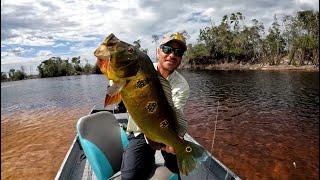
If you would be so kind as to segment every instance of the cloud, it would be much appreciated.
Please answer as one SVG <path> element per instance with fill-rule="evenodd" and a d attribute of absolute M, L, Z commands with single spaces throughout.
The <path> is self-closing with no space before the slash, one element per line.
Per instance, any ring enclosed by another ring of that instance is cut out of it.
<path fill-rule="evenodd" d="M 52 56 L 53 53 L 50 51 L 46 50 L 42 50 L 38 52 L 37 55 L 37 56 L 44 57 L 48 57 Z"/>
<path fill-rule="evenodd" d="M 131 43 L 135 40 L 140 39 L 142 48 L 148 48 L 150 57 L 155 60 L 155 54 L 156 44 L 152 42 L 152 35 L 156 34 L 161 36 L 165 33 L 170 33 L 185 30 L 189 33 L 190 37 L 187 41 L 189 43 L 196 43 L 199 34 L 199 30 L 211 24 L 218 25 L 224 15 L 234 12 L 242 12 L 245 17 L 247 22 L 254 18 L 264 23 L 266 28 L 272 24 L 274 13 L 290 15 L 299 10 L 304 10 L 308 9 L 319 10 L 319 0 L 284 0 L 280 1 L 276 0 L 237 0 L 212 1 L 174 0 L 132 0 L 128 1 L 118 0 L 57 0 L 53 1 L 43 0 L 3 0 L 1 4 L 1 51 L 1 64 L 13 62 L 38 61 L 51 55 L 60 56 L 78 56 L 85 57 L 91 61 L 94 61 L 93 51 L 98 45 L 108 34 L 113 33 L 121 39 L 127 42 Z M 33 47 L 33 51 L 29 50 Z M 18 47 L 23 48 L 19 50 Z"/>
<path fill-rule="evenodd" d="M 63 43 L 59 43 L 54 45 L 51 47 L 56 47 L 54 48 L 59 47 L 63 47 L 67 46 L 67 45 Z"/>

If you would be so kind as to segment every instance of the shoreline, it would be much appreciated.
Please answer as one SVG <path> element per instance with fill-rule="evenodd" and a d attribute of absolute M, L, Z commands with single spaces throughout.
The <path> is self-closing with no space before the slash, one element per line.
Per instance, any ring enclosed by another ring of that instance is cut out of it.
<path fill-rule="evenodd" d="M 317 67 L 313 65 L 295 66 L 291 65 L 278 65 L 274 66 L 259 64 L 250 65 L 244 64 L 246 65 L 234 63 L 222 63 L 224 64 L 220 64 L 200 65 L 183 65 L 178 69 L 193 70 L 252 70 L 271 71 L 302 71 L 315 72 L 319 72 L 319 67 Z"/>
<path fill-rule="evenodd" d="M 234 63 L 221 63 L 223 64 L 219 64 L 199 65 L 189 65 L 183 64 L 177 69 L 188 70 L 219 70 L 223 71 L 234 70 L 247 70 L 276 71 L 300 71 L 315 72 L 319 72 L 319 68 L 314 65 L 295 66 L 291 65 L 278 65 L 274 66 L 259 64 L 250 65 L 244 64 L 246 65 Z M 22 80 L 35 79 L 42 79 L 36 75 L 32 75 Z M 19 80 L 1 80 L 1 82 L 21 81 Z M 91 75 L 89 74 L 78 74 L 81 75 Z"/>

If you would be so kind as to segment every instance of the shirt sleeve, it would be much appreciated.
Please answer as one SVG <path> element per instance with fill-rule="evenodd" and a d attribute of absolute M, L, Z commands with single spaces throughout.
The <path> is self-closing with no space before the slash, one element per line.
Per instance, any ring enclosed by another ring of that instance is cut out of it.
<path fill-rule="evenodd" d="M 178 109 L 183 112 L 184 106 L 185 106 L 187 101 L 189 97 L 190 90 L 189 89 L 189 85 L 187 83 L 185 84 L 180 83 L 180 85 L 175 91 L 173 95 L 173 98 L 174 106 Z"/>
<path fill-rule="evenodd" d="M 189 97 L 190 89 L 189 91 L 189 86 L 186 80 L 181 76 L 180 75 L 180 80 L 173 85 L 172 94 L 172 96 L 173 102 L 177 112 L 178 120 L 176 125 L 178 134 L 183 137 L 184 135 L 187 131 L 188 123 L 183 114 L 183 110 Z"/>

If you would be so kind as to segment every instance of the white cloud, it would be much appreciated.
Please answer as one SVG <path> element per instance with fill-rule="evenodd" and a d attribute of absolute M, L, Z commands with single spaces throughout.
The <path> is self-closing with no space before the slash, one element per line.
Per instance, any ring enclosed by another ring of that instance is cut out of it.
<path fill-rule="evenodd" d="M 52 56 L 53 53 L 50 51 L 46 50 L 42 50 L 38 52 L 37 55 L 38 56 L 43 57 L 47 57 Z"/>
<path fill-rule="evenodd" d="M 297 2 L 295 3 L 302 4 L 307 4 L 315 7 L 316 9 L 318 7 L 319 9 L 319 1 L 317 0 L 294 0 Z"/>
<path fill-rule="evenodd" d="M 215 9 L 211 7 L 207 9 L 206 9 L 202 14 L 209 17 L 213 17 L 215 12 Z"/>
<path fill-rule="evenodd" d="M 46 57 L 41 56 L 35 57 L 21 57 L 12 55 L 8 55 L 10 56 L 1 57 L 1 65 L 18 64 L 30 63 L 35 62 L 39 63 L 44 60 L 45 60 Z"/>
<path fill-rule="evenodd" d="M 315 10 L 319 10 L 319 0 L 293 0 L 285 0 L 281 1 L 275 0 L 264 0 L 260 1 L 252 0 L 241 1 L 227 0 L 222 1 L 214 0 L 210 1 L 172 0 L 110 0 L 106 1 L 98 0 L 81 0 L 73 1 L 57 0 L 53 1 L 43 0 L 3 0 L 1 4 L 1 48 L 3 48 L 1 54 L 1 64 L 13 62 L 22 62 L 42 59 L 53 54 L 56 56 L 78 56 L 85 57 L 90 60 L 94 61 L 93 51 L 96 47 L 108 34 L 113 33 L 121 39 L 130 43 L 140 38 L 142 47 L 149 49 L 149 56 L 155 60 L 155 45 L 152 41 L 151 35 L 156 34 L 160 35 L 166 32 L 172 32 L 186 30 L 190 35 L 190 39 L 187 40 L 188 43 L 195 43 L 198 37 L 200 29 L 211 24 L 210 19 L 216 26 L 220 23 L 222 16 L 232 12 L 241 11 L 249 21 L 255 17 L 258 21 L 262 20 L 266 27 L 272 23 L 274 13 L 284 13 L 291 14 L 298 10 L 304 10 L 310 8 Z M 19 53 L 36 52 L 32 58 L 26 58 L 17 56 L 12 50 L 21 46 L 30 48 L 20 49 Z M 64 52 L 55 53 L 54 48 L 62 49 L 66 47 Z M 39 49 L 49 49 L 48 51 L 39 51 Z M 7 49 L 10 45 L 11 49 Z M 34 48 L 32 51 L 30 47 Z"/>
<path fill-rule="evenodd" d="M 67 45 L 63 43 L 59 43 L 52 46 L 53 47 L 62 47 L 67 46 Z"/>

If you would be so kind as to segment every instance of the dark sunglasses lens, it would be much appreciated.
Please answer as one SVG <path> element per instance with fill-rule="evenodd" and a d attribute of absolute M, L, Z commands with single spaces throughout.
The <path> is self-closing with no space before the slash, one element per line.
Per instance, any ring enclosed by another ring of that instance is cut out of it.
<path fill-rule="evenodd" d="M 182 51 L 184 50 L 179 49 L 175 49 L 174 54 L 179 57 L 182 57 L 184 52 Z"/>
<path fill-rule="evenodd" d="M 166 54 L 168 54 L 172 52 L 172 48 L 168 46 L 162 46 L 162 51 Z"/>
<path fill-rule="evenodd" d="M 164 46 L 160 47 L 162 48 L 162 50 L 165 54 L 169 54 L 173 51 L 175 55 L 175 56 L 182 57 L 184 53 L 184 51 L 180 49 L 175 49 L 169 46 L 162 45 Z"/>

